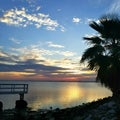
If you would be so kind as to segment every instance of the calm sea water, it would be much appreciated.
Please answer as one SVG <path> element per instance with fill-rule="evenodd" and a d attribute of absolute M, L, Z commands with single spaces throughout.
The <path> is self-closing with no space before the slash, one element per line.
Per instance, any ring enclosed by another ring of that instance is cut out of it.
<path fill-rule="evenodd" d="M 32 108 L 33 110 L 42 109 L 49 109 L 50 107 L 57 108 L 61 108 L 72 107 L 84 103 L 92 101 L 112 95 L 111 91 L 97 83 L 91 82 L 70 82 L 39 82 L 21 81 L 0 81 L 0 84 L 7 83 L 16 83 L 14 84 L 24 83 L 29 84 L 29 87 L 28 94 L 25 94 L 25 99 L 28 103 L 28 106 Z M 15 94 L 17 95 L 0 95 L 0 101 L 2 101 L 4 105 L 4 109 L 10 109 L 15 107 L 15 101 L 19 99 L 19 95 Z"/>

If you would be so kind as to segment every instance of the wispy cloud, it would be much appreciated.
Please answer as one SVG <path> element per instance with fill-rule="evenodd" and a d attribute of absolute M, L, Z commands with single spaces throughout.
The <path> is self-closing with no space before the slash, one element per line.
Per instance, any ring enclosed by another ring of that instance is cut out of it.
<path fill-rule="evenodd" d="M 20 40 L 16 39 L 12 37 L 12 38 L 9 39 L 16 44 L 20 44 L 21 43 Z"/>
<path fill-rule="evenodd" d="M 92 21 L 96 21 L 97 23 L 97 19 L 93 18 L 81 18 L 83 19 L 75 17 L 72 19 L 73 24 L 74 23 L 77 23 L 88 24 Z"/>
<path fill-rule="evenodd" d="M 24 8 L 23 8 L 19 10 L 16 8 L 17 9 L 12 9 L 5 12 L 1 18 L 0 16 L 0 22 L 6 23 L 6 24 L 10 25 L 19 26 L 26 27 L 30 25 L 34 25 L 37 28 L 44 27 L 48 30 L 56 30 L 56 28 L 60 28 L 62 32 L 64 27 L 62 26 L 61 28 L 61 26 L 56 20 L 52 20 L 49 15 L 41 13 L 34 14 L 30 14 L 26 12 L 28 11 Z M 37 7 L 37 10 L 41 9 L 39 8 L 41 7 Z"/>
<path fill-rule="evenodd" d="M 75 23 L 79 23 L 81 20 L 80 18 L 75 17 L 71 20 Z"/>
<path fill-rule="evenodd" d="M 20 63 L 22 61 L 31 60 L 35 60 L 37 63 L 46 65 L 50 65 L 62 67 L 66 67 L 65 66 L 69 68 L 69 66 L 73 66 L 73 63 L 71 59 L 70 61 L 70 58 L 74 56 L 74 58 L 77 54 L 75 52 L 63 50 L 64 49 L 58 49 L 60 50 L 56 49 L 56 50 L 51 48 L 51 50 L 42 48 L 41 49 L 39 45 L 32 45 L 30 46 L 18 48 L 11 48 L 10 53 L 6 53 L 1 51 L 0 54 L 0 63 L 13 64 L 15 64 L 19 62 Z M 57 44 L 54 44 L 52 43 L 53 46 L 57 48 L 60 47 L 65 47 Z M 54 58 L 59 58 L 59 60 L 55 60 Z M 16 53 L 14 54 L 11 53 Z M 67 59 L 68 57 L 69 59 Z"/>
<path fill-rule="evenodd" d="M 37 6 L 36 11 L 39 11 L 41 7 L 39 6 Z"/>
<path fill-rule="evenodd" d="M 115 0 L 111 2 L 111 5 L 108 11 L 108 13 L 119 13 L 120 9 L 120 0 Z"/>
<path fill-rule="evenodd" d="M 47 42 L 47 43 L 49 47 L 58 48 L 64 48 L 64 46 L 63 45 L 55 44 L 52 42 Z"/>
<path fill-rule="evenodd" d="M 5 64 L 15 64 L 16 62 L 17 60 L 18 62 L 18 56 L 11 54 L 10 54 L 6 52 L 3 52 L 1 49 L 0 54 L 0 63 Z"/>
<path fill-rule="evenodd" d="M 63 80 L 61 79 L 67 80 L 65 79 L 71 80 L 69 79 L 76 80 L 80 80 L 82 76 L 82 78 L 83 78 L 82 74 L 84 75 L 84 79 L 86 79 L 85 76 L 87 77 L 91 75 L 88 75 L 87 71 L 83 71 L 81 74 L 78 57 L 77 57 L 76 53 L 75 53 L 71 51 L 55 50 L 51 50 L 40 48 L 40 46 L 38 45 L 32 45 L 30 46 L 18 48 L 12 48 L 10 52 L 11 53 L 6 52 L 0 51 L 0 74 L 1 78 L 0 79 L 8 79 L 6 78 L 13 79 L 39 79 L 43 80 L 43 79 L 47 80 L 51 78 L 53 80 L 54 80 L 59 77 L 59 80 Z M 54 59 L 55 56 L 60 59 Z M 13 55 L 12 53 L 16 53 L 16 55 Z M 75 60 L 72 59 L 74 56 Z M 5 76 L 7 77 L 4 77 Z"/>
<path fill-rule="evenodd" d="M 26 2 L 27 2 L 31 5 L 35 4 L 37 1 L 38 0 L 26 0 Z"/>
<path fill-rule="evenodd" d="M 32 63 L 34 62 L 29 62 L 29 60 L 28 60 L 23 63 L 25 64 L 18 64 L 12 65 L 0 64 L 1 68 L 0 66 L 0 72 L 25 72 L 29 70 L 33 70 L 37 72 L 40 72 L 41 70 L 45 72 L 45 71 L 49 71 L 52 72 L 58 70 L 65 70 L 63 68 L 52 66 L 48 66 L 40 64 Z"/>
<path fill-rule="evenodd" d="M 0 76 L 6 73 L 6 78 L 8 75 L 10 79 L 10 76 L 14 76 L 15 79 L 17 74 L 17 80 L 21 75 L 21 77 L 25 76 L 29 76 L 28 77 L 32 76 L 36 77 L 39 76 L 39 78 L 43 80 L 43 78 L 41 78 L 40 77 L 41 76 L 48 80 L 49 76 L 52 80 L 53 77 L 54 79 L 60 75 L 60 77 L 63 77 L 64 79 L 68 77 L 73 77 L 74 75 L 74 79 L 78 78 L 76 75 L 76 78 L 74 74 L 75 72 L 77 74 L 76 70 L 73 69 L 75 65 L 75 64 L 73 65 L 72 59 L 61 59 L 57 60 L 50 58 L 49 58 L 44 55 L 49 54 L 54 51 L 44 50 L 43 49 L 39 50 L 38 49 L 34 47 L 34 49 L 30 50 L 29 50 L 25 48 L 19 48 L 19 52 L 21 52 L 21 54 L 14 56 L 11 54 L 6 53 L 1 51 L 0 56 Z M 52 54 L 58 54 L 60 52 L 56 51 Z M 71 52 L 66 52 L 62 53 L 60 54 L 67 54 Z M 43 54 L 41 54 L 37 52 L 41 52 Z M 66 55 L 69 56 L 71 55 Z M 20 76 L 18 76 L 19 74 Z M 5 78 L 4 76 L 3 78 Z"/>
<path fill-rule="evenodd" d="M 62 9 L 57 9 L 58 12 L 62 11 Z"/>
<path fill-rule="evenodd" d="M 97 22 L 98 24 L 99 20 L 95 18 L 86 18 L 84 22 L 85 24 L 89 24 L 93 21 Z"/>
<path fill-rule="evenodd" d="M 4 46 L 0 46 L 0 49 L 4 48 L 2 47 Z"/>
<path fill-rule="evenodd" d="M 8 57 L 8 54 L 6 53 L 1 50 L 0 53 L 0 57 Z"/>
<path fill-rule="evenodd" d="M 69 51 L 62 51 L 58 54 L 60 54 L 66 57 L 71 57 L 75 55 L 76 55 L 76 53 Z"/>
<path fill-rule="evenodd" d="M 87 18 L 85 22 L 85 24 L 89 24 L 92 20 L 93 21 L 95 20 L 91 18 Z"/>
<path fill-rule="evenodd" d="M 72 56 L 76 55 L 76 53 L 71 51 L 65 50 L 61 49 L 63 50 L 59 49 L 60 50 L 56 49 L 57 50 L 53 49 L 49 50 L 49 49 L 42 48 L 41 49 L 39 45 L 32 45 L 30 46 L 18 48 L 11 48 L 12 51 L 19 54 L 21 60 L 26 59 L 39 59 L 44 60 L 46 56 L 47 57 L 49 56 L 53 57 L 51 56 L 66 57 L 74 57 Z M 63 47 L 65 46 L 57 45 L 58 44 L 48 43 L 52 45 L 52 47 L 55 47 L 57 48 L 60 47 L 58 48 Z"/>

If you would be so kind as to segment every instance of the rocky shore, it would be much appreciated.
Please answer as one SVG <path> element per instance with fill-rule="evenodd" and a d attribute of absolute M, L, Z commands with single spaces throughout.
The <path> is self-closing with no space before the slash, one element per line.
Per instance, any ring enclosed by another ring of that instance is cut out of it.
<path fill-rule="evenodd" d="M 99 100 L 84 104 L 71 108 L 61 109 L 58 108 L 53 110 L 52 109 L 46 110 L 39 109 L 38 111 L 34 111 L 26 110 L 21 111 L 21 117 L 20 115 L 20 111 L 10 110 L 5 110 L 1 113 L 0 118 L 0 120 L 120 120 L 120 101 L 112 97 L 107 97 L 109 98 L 99 99 Z"/>

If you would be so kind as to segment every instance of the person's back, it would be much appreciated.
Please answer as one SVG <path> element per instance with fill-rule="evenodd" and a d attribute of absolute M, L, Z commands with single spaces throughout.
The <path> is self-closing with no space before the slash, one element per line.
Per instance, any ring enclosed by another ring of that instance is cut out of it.
<path fill-rule="evenodd" d="M 27 102 L 24 100 L 18 100 L 17 99 L 15 108 L 18 109 L 26 109 L 27 107 Z"/>
<path fill-rule="evenodd" d="M 27 102 L 24 100 L 18 100 L 16 101 L 15 112 L 16 110 L 15 115 L 15 120 L 26 120 L 28 116 L 27 109 Z"/>

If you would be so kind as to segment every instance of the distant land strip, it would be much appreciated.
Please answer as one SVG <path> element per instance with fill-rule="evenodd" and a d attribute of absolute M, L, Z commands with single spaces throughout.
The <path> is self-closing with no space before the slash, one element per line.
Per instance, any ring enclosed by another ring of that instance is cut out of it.
<path fill-rule="evenodd" d="M 91 81 L 87 80 L 89 81 L 86 80 L 86 81 L 81 80 L 83 81 L 66 81 L 58 80 L 60 81 L 54 80 L 0 80 L 1 82 L 5 81 L 8 82 L 6 81 L 10 82 L 9 81 L 13 82 L 11 81 L 15 82 L 19 81 L 20 82 L 86 82 L 84 83 L 91 82 L 97 82 L 95 80 Z"/>

